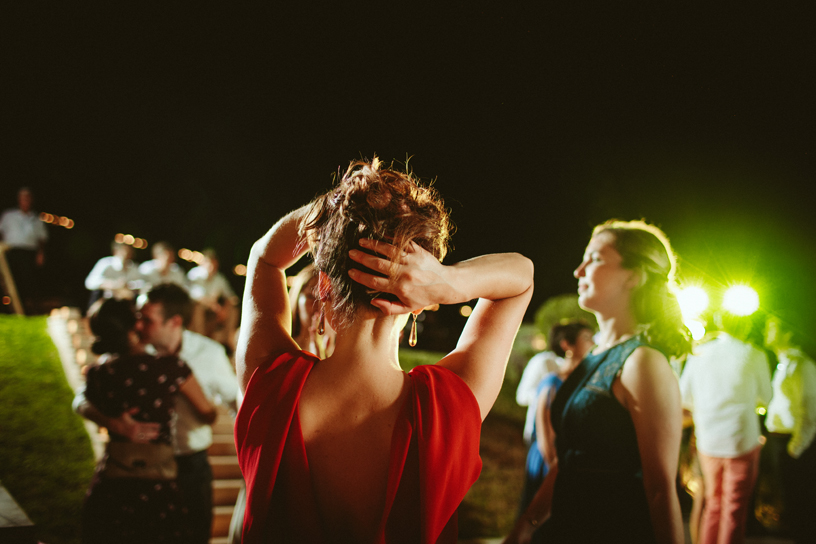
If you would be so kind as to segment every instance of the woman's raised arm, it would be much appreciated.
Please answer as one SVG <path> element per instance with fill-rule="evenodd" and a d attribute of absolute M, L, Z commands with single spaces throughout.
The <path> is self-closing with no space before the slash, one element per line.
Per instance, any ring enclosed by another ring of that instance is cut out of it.
<path fill-rule="evenodd" d="M 287 292 L 285 270 L 294 264 L 308 250 L 307 245 L 299 233 L 300 224 L 307 212 L 305 206 L 285 215 L 261 238 L 252 247 L 247 266 L 247 278 L 242 306 L 242 318 L 236 354 L 236 369 L 241 389 L 244 392 L 249 379 L 256 368 L 274 354 L 299 348 L 291 337 L 291 314 Z"/>
<path fill-rule="evenodd" d="M 492 407 L 500 390 L 511 348 L 533 292 L 533 264 L 528 258 L 516 253 L 485 255 L 449 266 L 442 265 L 430 253 L 413 243 L 400 255 L 395 247 L 387 243 L 360 239 L 360 245 L 387 257 L 381 258 L 354 250 L 350 252 L 350 258 L 373 270 L 388 275 L 379 277 L 352 269 L 349 275 L 356 281 L 373 289 L 394 294 L 399 298 L 398 302 L 376 298 L 372 303 L 388 315 L 420 310 L 434 304 L 457 304 L 479 299 L 463 331 L 456 348 L 438 363 L 459 375 L 468 385 L 478 401 L 483 420 Z"/>

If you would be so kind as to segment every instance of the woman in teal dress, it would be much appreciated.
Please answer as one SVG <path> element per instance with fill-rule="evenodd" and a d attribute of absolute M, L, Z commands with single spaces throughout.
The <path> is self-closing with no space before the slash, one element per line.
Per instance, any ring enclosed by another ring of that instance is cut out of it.
<path fill-rule="evenodd" d="M 679 357 L 690 351 L 691 337 L 682 322 L 679 306 L 671 288 L 674 282 L 675 260 L 666 236 L 657 228 L 640 221 L 626 222 L 613 221 L 595 227 L 581 264 L 576 270 L 580 306 L 596 314 L 600 329 L 599 343 L 562 385 L 552 404 L 549 424 L 554 432 L 557 456 L 536 496 L 505 542 L 529 542 L 535 532 L 543 530 L 546 542 L 662 543 L 683 544 L 683 526 L 675 485 L 681 436 L 682 411 L 678 384 L 667 358 Z"/>

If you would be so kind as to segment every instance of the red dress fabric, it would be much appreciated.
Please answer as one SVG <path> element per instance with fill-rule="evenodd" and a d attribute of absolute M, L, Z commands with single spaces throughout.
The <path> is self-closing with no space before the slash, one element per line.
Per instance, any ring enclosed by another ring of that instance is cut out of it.
<path fill-rule="evenodd" d="M 376 540 L 376 544 L 421 543 L 456 543 L 458 535 L 456 509 L 482 470 L 479 449 L 481 420 L 478 403 L 467 385 L 454 372 L 442 367 L 423 364 L 409 373 L 411 391 L 397 418 L 392 438 L 385 506 Z M 292 352 L 282 354 L 253 373 L 236 420 L 235 435 L 239 461 L 247 486 L 247 504 L 242 541 L 246 544 L 266 542 L 295 542 L 313 544 L 332 542 L 331 536 L 323 527 L 314 494 L 298 416 L 298 403 L 302 389 L 314 364 L 319 364 L 319 359 L 305 352 Z"/>

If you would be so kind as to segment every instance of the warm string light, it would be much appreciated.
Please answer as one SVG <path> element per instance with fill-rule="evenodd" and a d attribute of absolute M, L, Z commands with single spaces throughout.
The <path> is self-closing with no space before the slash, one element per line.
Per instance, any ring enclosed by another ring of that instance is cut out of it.
<path fill-rule="evenodd" d="M 39 219 L 43 222 L 51 224 L 62 227 L 68 229 L 72 229 L 75 224 L 73 220 L 67 217 L 63 216 L 56 215 L 48 213 L 43 212 L 39 214 Z"/>
<path fill-rule="evenodd" d="M 148 247 L 148 241 L 142 238 L 137 238 L 130 234 L 117 233 L 114 238 L 115 242 L 130 245 L 136 249 L 144 249 Z"/>

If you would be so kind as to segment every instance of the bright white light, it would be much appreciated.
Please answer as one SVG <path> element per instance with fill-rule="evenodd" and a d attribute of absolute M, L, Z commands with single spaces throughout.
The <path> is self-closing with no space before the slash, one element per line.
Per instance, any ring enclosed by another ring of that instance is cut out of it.
<path fill-rule="evenodd" d="M 684 323 L 691 333 L 693 340 L 698 341 L 704 337 L 706 332 L 705 327 L 703 323 L 695 319 L 691 319 L 684 322 Z"/>
<path fill-rule="evenodd" d="M 748 286 L 744 285 L 736 285 L 729 288 L 726 292 L 723 298 L 723 308 L 734 315 L 741 316 L 747 316 L 753 314 L 759 307 L 759 297 L 755 290 Z"/>
<path fill-rule="evenodd" d="M 677 296 L 681 309 L 682 314 L 685 320 L 691 320 L 697 317 L 705 311 L 709 304 L 709 298 L 707 293 L 702 287 L 696 286 L 690 286 L 681 290 Z"/>

